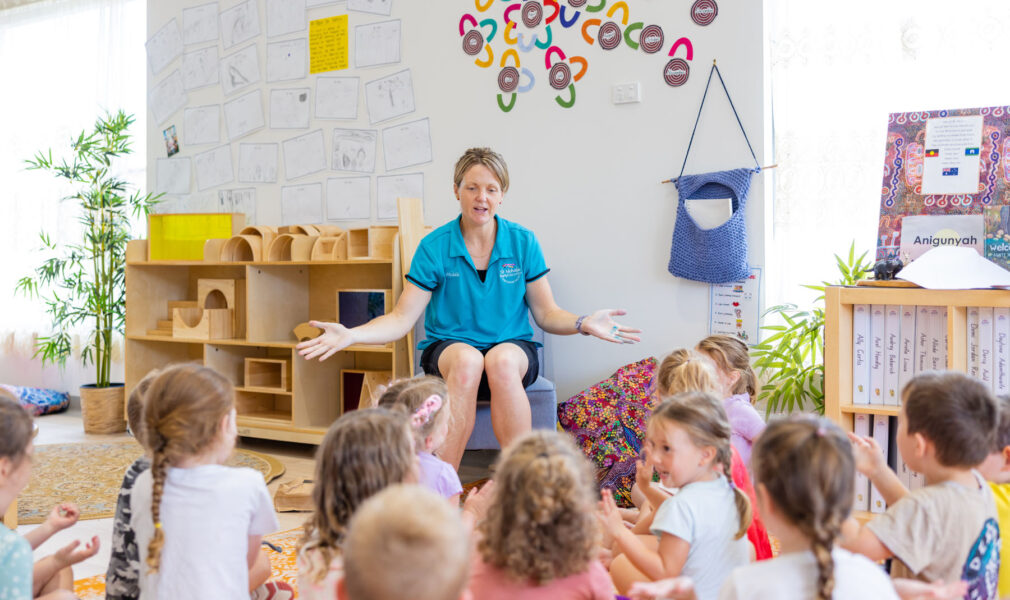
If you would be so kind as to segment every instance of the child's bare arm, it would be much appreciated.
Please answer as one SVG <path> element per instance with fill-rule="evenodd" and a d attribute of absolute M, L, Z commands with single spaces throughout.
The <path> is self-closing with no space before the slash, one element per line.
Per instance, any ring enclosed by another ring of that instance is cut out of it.
<path fill-rule="evenodd" d="M 648 485 L 642 490 L 651 505 L 654 509 L 658 509 L 660 505 L 672 496 L 672 495 L 653 485 Z"/>
<path fill-rule="evenodd" d="M 882 450 L 875 440 L 871 437 L 861 437 L 849 432 L 848 436 L 852 444 L 857 470 L 870 479 L 888 505 L 894 505 L 909 492 L 902 483 L 895 472 L 888 466 Z"/>
<path fill-rule="evenodd" d="M 687 559 L 690 548 L 690 543 L 683 539 L 677 536 L 668 534 L 662 534 L 659 544 L 659 555 L 663 564 L 663 573 L 662 577 L 669 578 L 680 576 Z"/>
<path fill-rule="evenodd" d="M 850 517 L 843 525 L 842 532 L 839 545 L 851 552 L 861 554 L 874 561 L 881 561 L 893 557 L 893 553 L 885 546 L 869 528 L 860 525 L 855 519 Z"/>
<path fill-rule="evenodd" d="M 663 562 L 658 554 L 645 546 L 632 531 L 625 527 L 612 495 L 609 490 L 603 489 L 601 493 L 601 500 L 599 509 L 596 514 L 601 525 L 612 537 L 620 551 L 625 554 L 633 566 L 653 580 L 663 578 Z"/>
<path fill-rule="evenodd" d="M 250 570 L 255 566 L 260 554 L 262 542 L 262 536 L 258 535 L 250 535 L 248 537 L 247 564 Z"/>

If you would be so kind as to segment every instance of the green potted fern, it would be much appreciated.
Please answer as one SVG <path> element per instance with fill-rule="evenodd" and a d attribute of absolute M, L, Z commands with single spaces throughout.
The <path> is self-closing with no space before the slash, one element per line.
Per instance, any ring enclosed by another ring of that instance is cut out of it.
<path fill-rule="evenodd" d="M 753 365 L 763 383 L 757 399 L 767 402 L 766 414 L 802 410 L 808 405 L 821 415 L 824 411 L 824 288 L 830 285 L 854 285 L 872 270 L 873 264 L 867 260 L 867 252 L 856 257 L 853 241 L 846 259 L 834 254 L 840 275 L 834 282 L 823 281 L 818 285 L 804 285 L 803 287 L 820 292 L 812 308 L 804 310 L 793 304 L 783 304 L 768 308 L 762 315 L 763 330 L 771 332 L 770 336 L 752 348 Z"/>
<path fill-rule="evenodd" d="M 91 131 L 86 130 L 70 140 L 70 156 L 54 161 L 51 148 L 26 161 L 28 169 L 44 171 L 74 186 L 74 192 L 61 200 L 76 202 L 79 208 L 80 239 L 56 241 L 43 230 L 41 234 L 43 262 L 29 275 L 18 280 L 16 291 L 32 298 L 41 298 L 51 319 L 51 332 L 36 339 L 34 356 L 46 364 L 64 365 L 72 353 L 72 336 L 79 331 L 85 335 L 80 351 L 83 364 L 94 366 L 95 383 L 80 387 L 85 432 L 91 433 L 112 433 L 125 429 L 123 384 L 111 382 L 112 349 L 116 334 L 123 335 L 125 315 L 125 245 L 131 237 L 131 218 L 145 217 L 159 196 L 128 191 L 128 183 L 114 172 L 114 160 L 132 152 L 128 129 L 135 119 L 121 110 L 114 114 L 107 112 L 97 119 Z"/>

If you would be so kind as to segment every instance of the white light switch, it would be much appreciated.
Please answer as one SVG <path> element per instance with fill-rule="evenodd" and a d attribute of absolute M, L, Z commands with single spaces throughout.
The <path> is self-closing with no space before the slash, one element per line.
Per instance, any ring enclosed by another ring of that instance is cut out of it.
<path fill-rule="evenodd" d="M 640 82 L 629 82 L 631 83 L 615 84 L 612 87 L 612 104 L 623 104 L 628 103 L 641 102 L 641 89 Z"/>

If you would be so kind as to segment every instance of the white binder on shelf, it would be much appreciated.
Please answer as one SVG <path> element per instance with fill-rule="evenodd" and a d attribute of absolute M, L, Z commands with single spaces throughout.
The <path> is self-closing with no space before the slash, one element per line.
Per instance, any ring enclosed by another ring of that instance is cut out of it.
<path fill-rule="evenodd" d="M 872 436 L 885 454 L 885 460 L 887 450 L 889 446 L 889 421 L 887 416 L 881 415 L 873 415 L 871 426 L 872 426 Z M 870 497 L 870 512 L 877 513 L 881 513 L 885 512 L 887 507 L 886 503 L 876 487 L 871 484 Z"/>
<path fill-rule="evenodd" d="M 870 400 L 869 350 L 870 304 L 855 304 L 853 308 L 853 355 L 852 359 L 853 369 L 853 391 L 852 404 L 869 404 Z"/>
<path fill-rule="evenodd" d="M 901 305 L 901 334 L 899 364 L 898 403 L 901 404 L 901 393 L 907 383 L 916 374 L 916 307 L 911 305 Z"/>
<path fill-rule="evenodd" d="M 930 306 L 916 306 L 916 363 L 915 370 L 916 374 L 923 373 L 931 370 L 930 356 L 929 333 L 929 326 Z"/>
<path fill-rule="evenodd" d="M 978 329 L 979 357 L 979 378 L 989 389 L 993 389 L 994 373 L 993 336 L 994 325 L 993 324 L 994 312 L 992 307 L 979 307 L 979 325 Z"/>
<path fill-rule="evenodd" d="M 885 305 L 885 337 L 884 342 L 885 346 L 884 357 L 884 389 L 883 400 L 885 405 L 897 405 L 899 398 L 899 382 L 901 334 L 900 330 L 901 322 L 901 307 L 897 305 Z"/>
<path fill-rule="evenodd" d="M 930 365 L 929 370 L 934 371 L 941 371 L 946 369 L 945 319 L 943 317 L 942 307 L 930 307 L 928 323 L 930 354 Z"/>
<path fill-rule="evenodd" d="M 994 363 L 994 374 L 993 389 L 995 394 L 1005 394 L 1010 393 L 1010 348 L 1008 344 L 1010 340 L 1010 308 L 994 308 L 994 317 L 993 347 Z"/>
<path fill-rule="evenodd" d="M 979 307 L 969 307 L 967 310 L 967 319 L 966 330 L 967 338 L 966 342 L 967 360 L 967 371 L 968 375 L 976 379 L 981 379 L 980 375 L 979 314 Z"/>
<path fill-rule="evenodd" d="M 885 305 L 871 304 L 870 330 L 870 404 L 884 404 L 884 368 L 885 354 L 884 350 L 886 330 Z"/>
<path fill-rule="evenodd" d="M 870 486 L 868 478 L 857 471 L 855 475 L 855 487 L 854 510 L 870 511 Z M 854 432 L 857 436 L 864 437 L 870 436 L 870 415 L 864 414 L 854 414 Z"/>

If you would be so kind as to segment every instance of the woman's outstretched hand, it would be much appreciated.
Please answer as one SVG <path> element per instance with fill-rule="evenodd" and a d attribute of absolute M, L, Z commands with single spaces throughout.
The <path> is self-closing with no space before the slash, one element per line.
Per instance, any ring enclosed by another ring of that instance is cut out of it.
<path fill-rule="evenodd" d="M 337 352 L 353 344 L 354 340 L 351 330 L 338 323 L 310 321 L 311 326 L 322 329 L 323 333 L 316 338 L 299 343 L 296 348 L 301 356 L 308 360 L 317 358 L 321 361 L 325 360 Z"/>
<path fill-rule="evenodd" d="M 593 313 L 582 322 L 581 328 L 583 332 L 613 343 L 635 343 L 642 340 L 637 335 L 642 330 L 623 326 L 616 322 L 613 317 L 625 315 L 627 311 L 619 309 L 602 309 Z"/>

